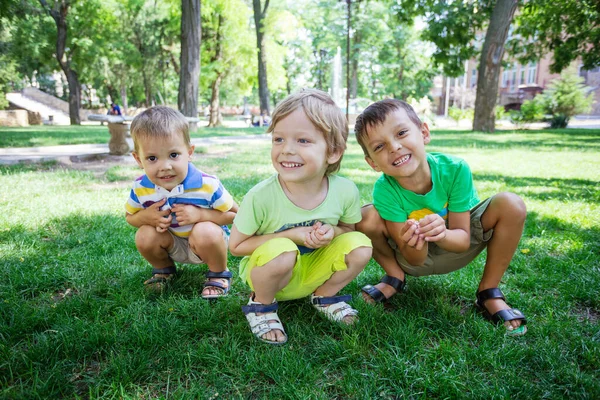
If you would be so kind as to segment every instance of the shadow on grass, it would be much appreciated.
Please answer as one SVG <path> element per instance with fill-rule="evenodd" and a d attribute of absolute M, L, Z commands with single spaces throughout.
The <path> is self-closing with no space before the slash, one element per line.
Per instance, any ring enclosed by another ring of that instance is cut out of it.
<path fill-rule="evenodd" d="M 560 130 L 520 131 L 498 131 L 492 135 L 479 132 L 465 131 L 433 131 L 431 146 L 436 147 L 453 147 L 486 149 L 535 148 L 540 150 L 553 149 L 559 147 L 563 150 L 568 149 L 586 151 L 597 151 L 600 147 L 600 130 L 576 129 Z"/>
<path fill-rule="evenodd" d="M 496 174 L 491 174 L 473 173 L 474 181 L 504 182 L 513 191 L 518 194 L 525 197 L 543 201 L 552 200 L 571 201 L 575 200 L 582 201 L 588 201 L 594 203 L 600 202 L 600 188 L 597 181 L 581 179 L 559 178 L 516 177 Z"/>

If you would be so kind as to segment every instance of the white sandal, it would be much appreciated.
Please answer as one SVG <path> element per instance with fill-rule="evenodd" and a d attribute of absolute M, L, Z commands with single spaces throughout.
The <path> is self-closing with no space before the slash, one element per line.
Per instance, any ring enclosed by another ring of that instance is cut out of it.
<path fill-rule="evenodd" d="M 347 316 L 358 316 L 358 311 L 352 308 L 346 301 L 350 301 L 352 297 L 349 295 L 325 297 L 321 296 L 315 296 L 313 292 L 310 297 L 311 304 L 319 311 L 332 321 L 337 322 L 344 322 L 343 319 Z M 353 324 L 359 318 L 355 318 L 354 321 L 348 324 Z"/>
<path fill-rule="evenodd" d="M 277 345 L 285 344 L 287 341 L 287 335 L 279 318 L 276 312 L 278 308 L 278 304 L 275 299 L 274 302 L 269 305 L 265 305 L 261 303 L 253 301 L 251 296 L 247 306 L 242 306 L 242 309 L 250 325 L 252 333 L 260 340 L 266 343 Z M 281 342 L 264 339 L 262 336 L 273 330 L 280 330 L 285 337 L 285 340 Z M 266 313 L 262 315 L 257 315 L 257 313 Z"/>

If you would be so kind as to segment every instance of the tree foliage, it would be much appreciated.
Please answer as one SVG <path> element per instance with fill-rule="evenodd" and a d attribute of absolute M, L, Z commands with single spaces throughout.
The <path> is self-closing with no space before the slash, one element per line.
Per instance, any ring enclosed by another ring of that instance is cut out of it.
<path fill-rule="evenodd" d="M 524 63 L 542 58 L 546 53 L 552 53 L 553 61 L 550 67 L 551 72 L 559 72 L 568 67 L 571 62 L 580 57 L 585 69 L 591 69 L 600 65 L 600 3 L 596 0 L 565 0 L 560 2 L 545 0 L 529 0 L 524 3 L 516 20 L 513 40 L 510 41 L 511 49 Z"/>

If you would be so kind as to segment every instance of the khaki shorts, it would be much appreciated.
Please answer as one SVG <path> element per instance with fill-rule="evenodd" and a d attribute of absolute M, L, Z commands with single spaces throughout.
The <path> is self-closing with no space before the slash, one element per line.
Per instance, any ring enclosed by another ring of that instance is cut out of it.
<path fill-rule="evenodd" d="M 428 243 L 428 254 L 423 266 L 414 266 L 408 263 L 402 255 L 393 239 L 389 238 L 388 243 L 394 249 L 396 259 L 405 273 L 412 276 L 424 276 L 438 274 L 444 274 L 455 271 L 467 265 L 487 247 L 487 242 L 492 238 L 493 230 L 484 232 L 482 227 L 481 218 L 488 206 L 492 198 L 488 198 L 477 205 L 470 210 L 470 246 L 467 251 L 460 253 L 455 253 L 447 251 L 441 248 L 434 243 Z"/>
<path fill-rule="evenodd" d="M 173 239 L 173 246 L 168 253 L 170 257 L 173 261 L 181 263 L 194 264 L 202 264 L 204 263 L 191 249 L 189 245 L 188 237 L 180 237 L 175 235 L 169 231 Z M 229 234 L 223 230 L 223 237 L 225 241 L 226 247 L 228 247 L 229 238 Z"/>

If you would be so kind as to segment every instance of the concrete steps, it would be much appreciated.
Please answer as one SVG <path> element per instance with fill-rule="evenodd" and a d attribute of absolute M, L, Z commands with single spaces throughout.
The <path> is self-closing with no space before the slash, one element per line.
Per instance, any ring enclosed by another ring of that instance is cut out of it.
<path fill-rule="evenodd" d="M 6 97 L 8 101 L 17 107 L 32 112 L 36 112 L 40 114 L 44 123 L 49 123 L 51 115 L 53 120 L 51 124 L 58 125 L 70 125 L 70 118 L 68 114 L 58 109 L 49 106 L 23 95 L 22 93 L 7 93 Z"/>

